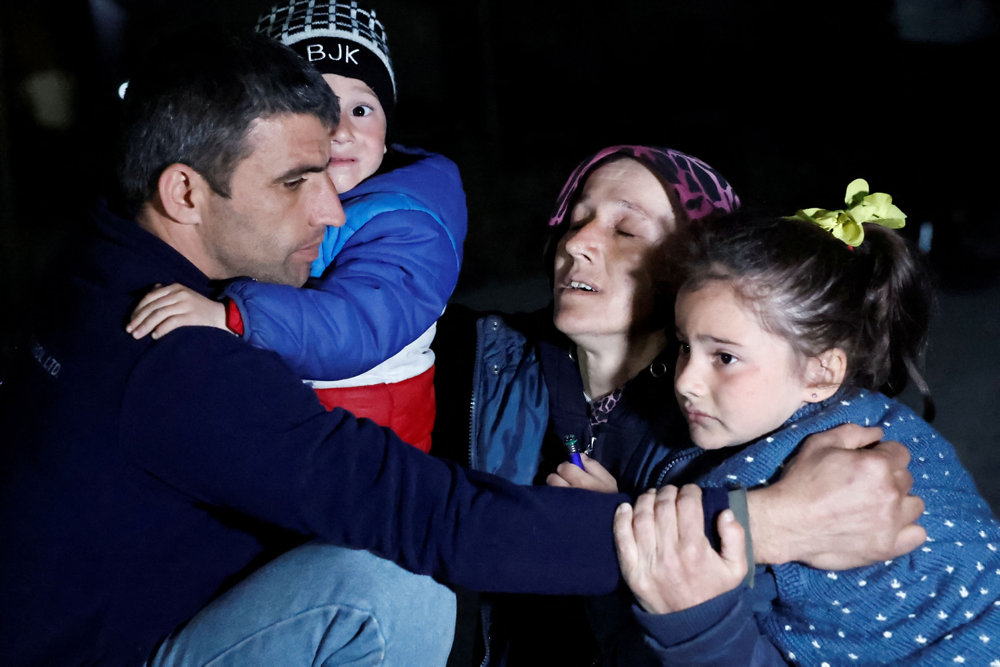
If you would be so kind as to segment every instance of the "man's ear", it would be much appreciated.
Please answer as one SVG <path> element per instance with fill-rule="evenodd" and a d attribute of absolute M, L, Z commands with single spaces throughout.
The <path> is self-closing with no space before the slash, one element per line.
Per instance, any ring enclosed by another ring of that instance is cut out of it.
<path fill-rule="evenodd" d="M 813 357 L 808 358 L 805 374 L 806 381 L 805 388 L 807 402 L 818 402 L 826 399 L 833 395 L 840 387 L 844 380 L 847 368 L 846 353 L 840 348 L 830 348 Z"/>
<path fill-rule="evenodd" d="M 173 163 L 164 169 L 158 180 L 158 195 L 163 211 L 168 217 L 181 224 L 200 224 L 202 220 L 202 205 L 204 201 L 208 184 L 200 174 L 187 165 L 180 163 Z"/>

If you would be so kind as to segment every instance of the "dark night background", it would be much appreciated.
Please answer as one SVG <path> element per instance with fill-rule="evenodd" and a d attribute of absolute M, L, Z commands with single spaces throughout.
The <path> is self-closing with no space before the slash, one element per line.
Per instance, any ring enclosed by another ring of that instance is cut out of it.
<path fill-rule="evenodd" d="M 540 260 L 541 229 L 563 181 L 580 158 L 609 143 L 648 143 L 676 147 L 703 158 L 727 176 L 748 205 L 783 214 L 805 206 L 837 207 L 849 180 L 864 176 L 875 190 L 889 192 L 909 217 L 909 235 L 925 221 L 934 225 L 930 261 L 941 291 L 926 372 L 939 405 L 938 428 L 956 445 L 994 507 L 1000 508 L 1000 425 L 1000 239 L 995 182 L 999 147 L 995 106 L 998 10 L 989 0 L 853 0 L 833 2 L 707 0 L 513 3 L 490 0 L 423 2 L 372 0 L 389 32 L 399 87 L 394 139 L 445 153 L 462 167 L 471 214 L 465 269 L 455 299 L 476 306 L 526 310 L 546 303 Z M 31 287 L 54 252 L 67 245 L 104 182 L 111 159 L 117 88 L 144 45 L 157 35 L 206 22 L 248 30 L 269 1 L 213 0 L 62 0 L 56 3 L 4 2 L 0 10 L 0 316 L 4 361 L 22 333 Z"/>

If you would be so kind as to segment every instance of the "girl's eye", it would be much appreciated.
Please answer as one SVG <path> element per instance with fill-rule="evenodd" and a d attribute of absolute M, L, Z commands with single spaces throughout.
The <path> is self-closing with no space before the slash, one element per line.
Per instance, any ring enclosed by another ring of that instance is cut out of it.
<path fill-rule="evenodd" d="M 679 342 L 678 349 L 678 355 L 689 355 L 691 351 L 689 343 L 685 342 Z"/>
<path fill-rule="evenodd" d="M 355 117 L 362 117 L 370 115 L 373 111 L 372 106 L 360 104 L 355 106 L 351 110 L 351 115 Z"/>
<path fill-rule="evenodd" d="M 621 227 L 616 228 L 616 233 L 620 236 L 627 238 L 632 238 L 636 235 Z"/>
<path fill-rule="evenodd" d="M 736 357 L 728 353 L 721 352 L 717 355 L 720 362 L 724 365 L 730 365 L 736 362 Z"/>

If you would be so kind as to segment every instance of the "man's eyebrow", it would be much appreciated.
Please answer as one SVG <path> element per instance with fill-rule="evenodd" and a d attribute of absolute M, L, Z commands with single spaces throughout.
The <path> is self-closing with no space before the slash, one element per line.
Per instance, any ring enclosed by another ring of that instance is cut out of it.
<path fill-rule="evenodd" d="M 320 173 L 326 170 L 326 164 L 322 165 L 301 165 L 291 168 L 274 179 L 273 183 L 278 184 L 289 181 L 308 173 Z"/>

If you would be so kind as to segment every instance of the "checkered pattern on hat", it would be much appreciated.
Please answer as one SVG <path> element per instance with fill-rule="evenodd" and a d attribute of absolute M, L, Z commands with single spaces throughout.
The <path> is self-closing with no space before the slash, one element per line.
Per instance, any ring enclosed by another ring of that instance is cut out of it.
<path fill-rule="evenodd" d="M 258 19 L 256 31 L 290 46 L 304 40 L 316 38 L 336 38 L 347 39 L 363 46 L 380 59 L 389 75 L 395 95 L 396 85 L 384 26 L 377 18 L 375 11 L 359 8 L 356 1 L 340 2 L 328 0 L 292 0 L 287 3 L 276 5 Z"/>

